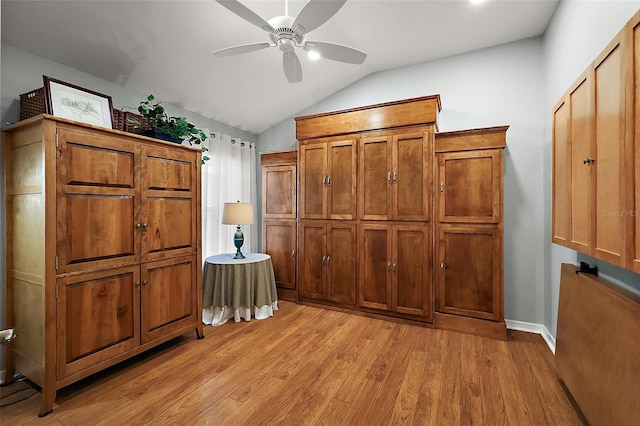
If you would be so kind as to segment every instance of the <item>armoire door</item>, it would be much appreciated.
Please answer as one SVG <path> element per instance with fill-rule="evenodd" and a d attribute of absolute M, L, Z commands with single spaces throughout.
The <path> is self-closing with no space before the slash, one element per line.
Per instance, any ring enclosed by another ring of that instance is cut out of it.
<path fill-rule="evenodd" d="M 136 167 L 139 159 L 139 147 L 129 140 L 87 131 L 58 127 L 57 168 L 57 252 L 58 258 L 57 273 L 88 270 L 94 268 L 134 262 L 139 259 L 139 232 L 137 228 L 140 204 L 138 176 Z"/>
<path fill-rule="evenodd" d="M 195 152 L 177 151 L 158 147 L 143 146 L 141 153 L 141 212 L 138 226 L 141 237 L 141 251 L 143 259 L 158 259 L 170 256 L 191 254 L 196 252 L 197 236 L 196 222 L 199 191 L 196 174 L 201 172 Z"/>
<path fill-rule="evenodd" d="M 432 297 L 431 250 L 430 225 L 393 225 L 393 236 L 392 287 L 393 311 L 423 317 L 430 321 L 432 317 Z"/>
<path fill-rule="evenodd" d="M 280 166 L 263 166 L 262 173 L 263 201 L 263 219 L 296 219 L 296 165 L 282 165 Z"/>
<path fill-rule="evenodd" d="M 391 186 L 393 188 L 392 211 L 393 220 L 412 221 L 429 221 L 431 200 L 431 166 L 432 134 L 428 132 L 411 132 L 409 133 L 398 133 L 393 136 L 393 155 L 391 177 Z"/>
<path fill-rule="evenodd" d="M 263 223 L 263 251 L 270 255 L 273 266 L 276 283 L 278 287 L 290 289 L 296 289 L 296 220 L 265 220 Z"/>
<path fill-rule="evenodd" d="M 327 226 L 326 248 L 327 257 L 325 261 L 328 270 L 327 275 L 327 300 L 349 305 L 355 305 L 357 301 L 356 298 L 357 282 L 356 277 L 356 261 L 357 257 L 356 244 L 356 224 L 335 223 L 337 221 L 328 221 Z"/>
<path fill-rule="evenodd" d="M 328 145 L 324 142 L 319 142 L 301 145 L 299 149 L 300 172 L 300 184 L 299 217 L 302 219 L 322 219 L 326 218 L 327 212 L 327 192 L 326 188 L 327 182 L 327 157 L 326 153 Z"/>
<path fill-rule="evenodd" d="M 358 195 L 358 217 L 362 220 L 391 220 L 392 196 L 391 188 L 392 176 L 391 136 L 387 135 L 382 136 L 364 136 L 360 139 L 358 152 L 359 164 Z"/>
<path fill-rule="evenodd" d="M 140 344 L 140 272 L 139 265 L 63 277 L 57 280 L 56 318 L 57 370 L 56 375 L 60 379 L 98 364 L 134 348 Z"/>
<path fill-rule="evenodd" d="M 502 187 L 502 149 L 490 149 L 484 150 L 453 152 L 438 154 L 438 164 L 439 218 L 439 222 L 496 223 L 500 222 L 502 215 L 501 207 Z"/>
<path fill-rule="evenodd" d="M 300 224 L 299 267 L 299 295 L 302 297 L 318 299 L 326 299 L 326 274 L 327 270 L 326 266 L 326 225 L 325 221 L 302 221 Z"/>
<path fill-rule="evenodd" d="M 436 300 L 439 312 L 461 315 L 491 320 L 501 320 L 503 315 L 502 296 L 502 259 L 494 255 L 501 252 L 502 234 L 498 226 L 490 225 L 441 225 L 439 229 L 438 252 L 438 262 L 436 274 L 437 288 Z"/>
<path fill-rule="evenodd" d="M 141 264 L 140 284 L 141 298 L 141 343 L 147 343 L 157 338 L 161 338 L 192 323 L 196 314 L 197 302 L 196 298 L 203 296 L 197 293 L 197 273 L 201 273 L 201 266 L 196 264 L 196 256 L 189 256 L 181 258 L 174 258 L 145 263 Z"/>
<path fill-rule="evenodd" d="M 358 230 L 358 278 L 359 286 L 358 291 L 359 305 L 363 307 L 391 311 L 392 303 L 391 281 L 392 237 L 391 225 L 384 224 L 360 223 Z"/>
<path fill-rule="evenodd" d="M 342 140 L 333 140 L 328 143 L 328 172 L 326 185 L 328 189 L 328 219 L 356 219 L 356 209 L 357 199 L 356 194 L 357 172 L 357 142 L 354 138 Z"/>

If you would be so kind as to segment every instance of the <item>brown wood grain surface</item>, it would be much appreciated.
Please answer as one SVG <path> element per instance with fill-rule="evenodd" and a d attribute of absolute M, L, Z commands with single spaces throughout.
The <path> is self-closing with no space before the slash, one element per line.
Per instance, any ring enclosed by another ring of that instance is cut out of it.
<path fill-rule="evenodd" d="M 510 331 L 507 342 L 447 331 L 401 324 L 289 303 L 281 302 L 275 316 L 266 320 L 226 324 L 219 327 L 206 327 L 206 339 L 184 336 L 61 390 L 52 414 L 42 419 L 37 418 L 38 397 L 34 396 L 22 402 L 0 409 L 1 423 L 15 425 L 81 425 L 214 424 L 379 425 L 402 424 L 427 425 L 472 424 L 499 425 L 581 425 L 580 420 L 555 377 L 552 353 L 539 335 Z M 27 384 L 20 382 L 0 389 L 2 396 Z"/>

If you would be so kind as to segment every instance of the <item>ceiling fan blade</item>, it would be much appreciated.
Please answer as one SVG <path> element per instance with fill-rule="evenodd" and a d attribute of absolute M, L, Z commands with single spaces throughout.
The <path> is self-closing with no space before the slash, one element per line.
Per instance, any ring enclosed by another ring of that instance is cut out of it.
<path fill-rule="evenodd" d="M 285 52 L 283 55 L 283 67 L 287 80 L 291 83 L 296 83 L 302 81 L 302 70 L 300 62 L 295 52 Z"/>
<path fill-rule="evenodd" d="M 212 52 L 211 53 L 217 56 L 223 57 L 252 52 L 264 49 L 270 47 L 275 47 L 271 44 L 266 42 L 261 42 L 257 43 L 252 43 L 234 46 L 217 50 Z"/>
<path fill-rule="evenodd" d="M 256 26 L 270 33 L 272 33 L 276 30 L 266 21 L 238 1 L 236 0 L 215 0 L 220 4 L 235 14 Z"/>
<path fill-rule="evenodd" d="M 359 50 L 349 47 L 333 43 L 313 41 L 307 41 L 304 46 L 304 50 L 309 51 L 315 51 L 325 58 L 337 61 L 359 65 L 363 63 L 367 56 L 367 54 Z"/>
<path fill-rule="evenodd" d="M 291 27 L 296 33 L 303 35 L 315 29 L 330 19 L 346 2 L 346 0 L 310 0 L 299 13 Z"/>

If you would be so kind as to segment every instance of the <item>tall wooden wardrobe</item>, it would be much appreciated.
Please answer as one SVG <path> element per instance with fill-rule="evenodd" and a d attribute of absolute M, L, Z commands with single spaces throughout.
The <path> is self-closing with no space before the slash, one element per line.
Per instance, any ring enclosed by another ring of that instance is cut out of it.
<path fill-rule="evenodd" d="M 437 118 L 441 107 L 439 95 L 434 95 L 296 118 L 296 131 L 299 142 L 298 163 L 299 180 L 298 203 L 298 298 L 302 302 L 407 322 L 452 329 L 504 339 L 506 331 L 503 315 L 502 172 L 502 150 L 505 146 L 505 127 L 438 133 Z"/>
<path fill-rule="evenodd" d="M 194 331 L 202 337 L 202 300 L 200 235 L 201 217 L 200 185 L 201 150 L 46 115 L 41 115 L 18 123 L 4 132 L 6 170 L 6 228 L 7 234 L 6 273 L 6 325 L 16 330 L 18 338 L 8 346 L 4 382 L 11 382 L 15 369 L 42 387 L 41 416 L 51 411 L 57 390 L 179 335 Z"/>

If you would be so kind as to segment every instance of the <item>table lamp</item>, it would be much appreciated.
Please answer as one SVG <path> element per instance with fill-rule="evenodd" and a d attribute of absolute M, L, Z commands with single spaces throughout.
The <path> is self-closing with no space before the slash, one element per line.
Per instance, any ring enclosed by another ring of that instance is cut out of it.
<path fill-rule="evenodd" d="M 224 204 L 222 219 L 222 224 L 237 225 L 236 231 L 234 235 L 234 244 L 237 249 L 234 259 L 244 259 L 245 257 L 240 250 L 244 241 L 244 237 L 240 225 L 243 224 L 253 224 L 254 222 L 253 207 L 251 203 L 240 203 L 239 201 L 235 203 L 229 202 Z"/>

